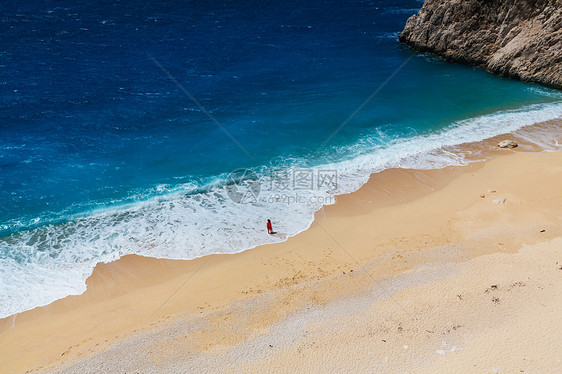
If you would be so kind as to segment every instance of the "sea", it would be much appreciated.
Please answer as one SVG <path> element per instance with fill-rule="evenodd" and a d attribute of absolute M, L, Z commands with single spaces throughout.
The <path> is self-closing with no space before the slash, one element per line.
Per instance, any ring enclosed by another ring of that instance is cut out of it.
<path fill-rule="evenodd" d="M 199 1 L 68 1 L 0 1 L 0 319 L 86 291 L 86 280 L 98 263 L 113 261 L 127 254 L 173 259 L 191 259 L 215 253 L 236 253 L 263 244 L 282 241 L 310 227 L 316 210 L 335 202 L 334 196 L 359 189 L 371 174 L 389 168 L 437 168 L 468 163 L 461 155 L 443 151 L 444 147 L 485 139 L 562 116 L 562 94 L 555 90 L 492 75 L 480 68 L 445 62 L 431 55 L 419 53 L 397 42 L 406 20 L 422 7 L 422 0 Z M 266 220 L 271 219 L 276 235 L 267 235 Z"/>

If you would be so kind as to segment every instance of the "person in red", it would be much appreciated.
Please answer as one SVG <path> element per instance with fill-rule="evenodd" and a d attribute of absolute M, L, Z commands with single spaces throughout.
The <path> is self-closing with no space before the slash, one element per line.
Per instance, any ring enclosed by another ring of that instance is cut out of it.
<path fill-rule="evenodd" d="M 268 234 L 272 234 L 274 233 L 272 227 L 271 221 L 269 218 L 267 221 L 267 226 L 266 224 L 267 228 Z"/>

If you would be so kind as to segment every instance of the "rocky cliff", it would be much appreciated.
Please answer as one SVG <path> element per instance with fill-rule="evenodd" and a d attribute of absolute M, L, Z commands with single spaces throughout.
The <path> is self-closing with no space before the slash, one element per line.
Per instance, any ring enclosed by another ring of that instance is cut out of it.
<path fill-rule="evenodd" d="M 420 51 L 434 53 L 449 61 L 479 65 L 493 73 L 562 89 L 562 0 L 426 0 L 419 13 L 409 18 L 398 40 Z"/>

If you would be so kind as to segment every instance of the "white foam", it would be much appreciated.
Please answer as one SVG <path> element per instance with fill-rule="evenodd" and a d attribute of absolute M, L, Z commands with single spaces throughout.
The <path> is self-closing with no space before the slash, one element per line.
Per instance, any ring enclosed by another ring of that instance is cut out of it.
<path fill-rule="evenodd" d="M 326 202 L 334 195 L 355 191 L 367 181 L 371 173 L 394 167 L 426 169 L 465 164 L 466 160 L 460 155 L 442 151 L 443 147 L 482 140 L 504 133 L 509 133 L 528 125 L 562 117 L 562 101 L 494 113 L 458 122 L 437 133 L 413 136 L 407 139 L 381 139 L 383 134 L 378 133 L 345 150 L 348 155 L 347 159 L 335 162 L 326 162 L 317 166 L 316 170 L 338 170 L 338 185 L 336 189 L 304 191 L 297 192 L 306 202 L 289 204 L 282 202 L 271 202 L 269 197 L 280 191 L 263 191 L 258 202 L 253 204 L 238 204 L 229 199 L 224 189 L 214 180 L 203 193 L 185 193 L 194 190 L 193 184 L 172 188 L 166 185 L 155 186 L 156 191 L 171 191 L 167 195 L 78 217 L 68 223 L 42 227 L 19 233 L 0 241 L 0 253 L 9 253 L 10 257 L 0 262 L 0 318 L 45 304 L 68 295 L 82 293 L 85 289 L 85 280 L 91 273 L 96 263 L 114 260 L 123 255 L 134 253 L 160 258 L 191 259 L 213 253 L 235 253 L 263 244 L 281 241 L 308 228 L 313 220 L 314 212 L 323 206 L 318 200 Z M 265 234 L 265 221 L 271 217 L 277 237 Z M 283 160 L 285 166 L 304 167 L 309 160 Z M 255 172 L 263 174 L 267 171 L 265 167 Z M 316 196 L 316 201 L 306 200 Z"/>

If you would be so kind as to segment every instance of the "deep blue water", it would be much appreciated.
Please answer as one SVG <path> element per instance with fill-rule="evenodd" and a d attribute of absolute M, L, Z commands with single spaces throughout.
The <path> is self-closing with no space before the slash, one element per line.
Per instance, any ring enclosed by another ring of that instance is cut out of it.
<path fill-rule="evenodd" d="M 474 140 L 510 129 L 530 109 L 539 120 L 560 116 L 560 94 L 548 89 L 490 75 L 480 69 L 448 63 L 414 52 L 396 41 L 406 19 L 423 5 L 418 1 L 238 1 L 234 2 L 32 1 L 25 2 L 7 1 L 0 3 L 0 255 L 0 299 L 6 310 L 0 310 L 0 317 L 83 290 L 83 281 L 95 263 L 128 253 L 191 259 L 224 246 L 226 226 L 250 227 L 243 240 L 234 242 L 227 251 L 239 251 L 261 242 L 263 219 L 280 210 L 277 227 L 290 236 L 306 227 L 316 206 L 273 207 L 268 205 L 232 206 L 214 186 L 235 168 L 250 168 L 260 175 L 273 168 L 312 167 L 324 165 L 341 168 L 342 190 L 355 189 L 371 173 L 411 155 L 395 148 L 402 141 L 423 139 L 477 121 L 479 128 L 467 128 L 463 140 Z M 323 147 L 325 140 L 378 88 L 377 94 Z M 174 80 L 212 114 L 220 126 L 213 122 Z M 296 218 L 284 223 L 283 218 L 294 213 Z M 38 297 L 39 290 L 51 290 Z"/>

